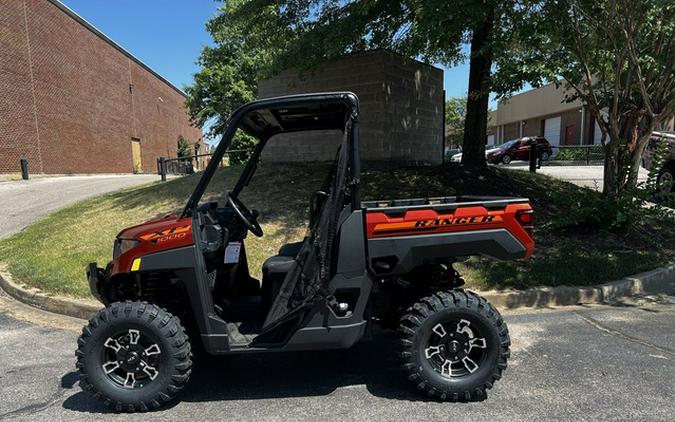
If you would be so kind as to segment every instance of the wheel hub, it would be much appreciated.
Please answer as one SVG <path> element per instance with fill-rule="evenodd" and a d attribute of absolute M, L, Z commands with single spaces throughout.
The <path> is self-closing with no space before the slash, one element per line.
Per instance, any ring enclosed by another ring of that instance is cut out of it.
<path fill-rule="evenodd" d="M 467 355 L 468 349 L 465 345 L 466 343 L 468 346 L 468 342 L 466 342 L 461 339 L 455 339 L 447 342 L 444 345 L 441 349 L 441 355 L 446 359 L 453 361 L 459 361 Z"/>
<path fill-rule="evenodd" d="M 124 333 L 108 338 L 104 344 L 104 356 L 102 368 L 107 377 L 116 384 L 125 388 L 140 388 L 155 379 L 159 374 L 158 368 L 162 350 L 158 345 L 137 330 L 131 329 Z"/>
<path fill-rule="evenodd" d="M 675 180 L 673 176 L 670 172 L 666 171 L 660 176 L 658 183 L 659 188 L 662 193 L 666 193 L 670 192 L 675 184 Z"/>
<path fill-rule="evenodd" d="M 433 368 L 444 376 L 453 378 L 470 375 L 476 371 L 484 359 L 487 348 L 486 339 L 481 337 L 476 327 L 472 327 L 469 321 L 462 319 L 458 321 L 452 321 L 444 323 L 440 323 L 433 327 L 425 352 L 425 356 Z"/>

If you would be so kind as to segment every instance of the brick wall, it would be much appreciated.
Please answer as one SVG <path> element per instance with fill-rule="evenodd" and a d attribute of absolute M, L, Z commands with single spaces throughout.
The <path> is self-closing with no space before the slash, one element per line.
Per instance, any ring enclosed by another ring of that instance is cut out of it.
<path fill-rule="evenodd" d="M 264 98 L 281 95 L 327 91 L 352 91 L 358 96 L 360 103 L 361 158 L 366 162 L 417 163 L 440 163 L 442 155 L 443 107 L 443 71 L 384 50 L 377 50 L 348 56 L 322 65 L 310 71 L 300 72 L 293 70 L 286 71 L 270 79 L 259 82 L 259 97 Z M 310 133 L 279 135 L 271 139 L 263 152 L 263 159 L 280 162 L 332 160 L 341 135 L 336 132 L 316 132 Z"/>
<path fill-rule="evenodd" d="M 92 173 L 111 172 L 128 173 L 132 171 L 131 139 L 140 138 L 143 169 L 146 173 L 155 171 L 157 156 L 175 156 L 178 135 L 193 139 L 201 138 L 201 131 L 189 125 L 182 94 L 47 0 L 4 1 L 0 13 L 0 90 L 4 94 L 0 98 L 0 172 L 19 172 L 19 158 L 29 158 L 31 173 Z"/>

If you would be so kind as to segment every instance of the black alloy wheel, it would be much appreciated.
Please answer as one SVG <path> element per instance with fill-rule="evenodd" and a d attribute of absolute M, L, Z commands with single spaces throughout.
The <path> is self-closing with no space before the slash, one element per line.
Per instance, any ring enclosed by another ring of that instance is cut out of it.
<path fill-rule="evenodd" d="M 116 411 L 134 412 L 156 409 L 174 399 L 187 383 L 191 374 L 192 362 L 191 346 L 186 332 L 178 318 L 158 306 L 144 302 L 129 302 L 112 303 L 92 317 L 79 338 L 76 352 L 81 388 Z"/>
<path fill-rule="evenodd" d="M 486 356 L 487 342 L 484 337 L 480 337 L 480 333 L 476 328 L 476 323 L 472 326 L 470 321 L 465 319 L 459 319 L 436 324 L 432 329 L 427 342 L 427 346 L 424 351 L 426 359 L 436 372 L 450 379 L 454 379 L 470 375 L 477 371 L 481 364 L 483 364 Z"/>
<path fill-rule="evenodd" d="M 104 344 L 102 362 L 102 369 L 109 379 L 120 387 L 129 389 L 142 388 L 160 376 L 158 368 L 161 361 L 162 351 L 160 347 L 155 341 L 136 329 L 131 328 L 108 338 Z"/>
<path fill-rule="evenodd" d="M 502 375 L 507 366 L 507 361 L 510 355 L 510 340 L 507 326 L 498 312 L 483 298 L 472 292 L 456 289 L 446 292 L 438 292 L 420 300 L 411 306 L 401 319 L 399 327 L 402 365 L 407 374 L 407 378 L 413 382 L 417 388 L 433 398 L 450 401 L 469 401 L 482 400 L 487 397 L 487 392 Z"/>
<path fill-rule="evenodd" d="M 657 183 L 658 189 L 660 193 L 667 194 L 674 191 L 675 185 L 675 165 L 671 165 L 664 168 L 659 175 L 657 179 Z"/>

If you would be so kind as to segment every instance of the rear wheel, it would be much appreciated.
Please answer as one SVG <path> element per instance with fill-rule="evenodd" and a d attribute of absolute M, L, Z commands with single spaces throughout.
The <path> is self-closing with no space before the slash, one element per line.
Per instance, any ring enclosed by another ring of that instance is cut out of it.
<path fill-rule="evenodd" d="M 501 316 L 486 300 L 471 292 L 458 289 L 448 292 L 438 292 L 414 304 L 401 319 L 399 330 L 401 337 L 403 367 L 409 378 L 419 389 L 440 400 L 459 401 L 481 400 L 487 397 L 487 392 L 501 376 L 510 355 L 510 341 L 507 327 Z"/>
<path fill-rule="evenodd" d="M 675 165 L 672 164 L 665 167 L 658 176 L 657 183 L 658 188 L 661 193 L 669 193 L 673 191 L 675 187 Z"/>
<path fill-rule="evenodd" d="M 80 387 L 117 411 L 145 411 L 157 408 L 174 398 L 183 388 L 190 376 L 192 361 L 190 343 L 186 333 L 178 318 L 158 307 L 144 302 L 117 302 L 98 312 L 83 329 L 82 334 L 78 340 L 77 364 L 80 374 Z"/>
<path fill-rule="evenodd" d="M 542 161 L 547 161 L 550 157 L 549 153 L 545 151 L 543 152 L 542 152 L 540 157 Z"/>

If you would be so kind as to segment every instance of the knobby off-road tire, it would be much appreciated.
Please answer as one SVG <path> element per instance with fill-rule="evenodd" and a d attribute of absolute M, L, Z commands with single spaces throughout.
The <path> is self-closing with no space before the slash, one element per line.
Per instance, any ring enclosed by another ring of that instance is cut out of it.
<path fill-rule="evenodd" d="M 675 163 L 671 162 L 662 169 L 658 176 L 657 181 L 657 185 L 660 193 L 669 194 L 667 193 L 675 192 Z"/>
<path fill-rule="evenodd" d="M 477 401 L 487 398 L 487 390 L 493 387 L 494 382 L 500 379 L 510 356 L 510 340 L 507 326 L 496 309 L 483 298 L 471 292 L 458 289 L 446 292 L 439 292 L 422 299 L 410 307 L 400 321 L 399 329 L 400 337 L 402 366 L 408 377 L 418 389 L 437 399 L 451 401 Z"/>
<path fill-rule="evenodd" d="M 184 387 L 191 375 L 192 357 L 189 339 L 179 319 L 163 309 L 145 302 L 117 302 L 102 310 L 92 317 L 79 338 L 76 354 L 81 388 L 118 412 L 146 411 L 158 408 L 173 399 Z"/>

